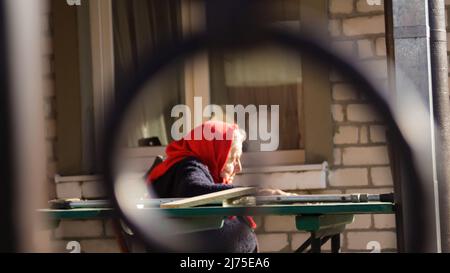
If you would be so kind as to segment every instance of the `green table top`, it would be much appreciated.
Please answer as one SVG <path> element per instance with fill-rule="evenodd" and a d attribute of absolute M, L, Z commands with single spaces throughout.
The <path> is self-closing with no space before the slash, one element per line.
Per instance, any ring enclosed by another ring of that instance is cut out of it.
<path fill-rule="evenodd" d="M 267 205 L 252 207 L 225 207 L 217 206 L 188 208 L 174 208 L 168 209 L 148 208 L 148 210 L 159 210 L 172 216 L 181 216 L 185 215 L 196 216 L 219 215 L 227 216 L 236 215 L 309 215 L 332 214 L 356 214 L 379 213 L 394 213 L 394 207 L 392 203 L 387 203 L 375 202 L 373 203 L 325 203 L 303 204 L 281 205 Z"/>
<path fill-rule="evenodd" d="M 38 212 L 41 213 L 50 218 L 59 220 L 62 219 L 86 219 L 107 218 L 111 218 L 114 214 L 114 210 L 111 208 L 81 208 L 79 209 L 39 209 Z"/>
<path fill-rule="evenodd" d="M 175 217 L 217 216 L 252 215 L 315 215 L 338 214 L 387 214 L 394 213 L 394 204 L 390 203 L 376 202 L 368 203 L 318 203 L 310 204 L 272 205 L 267 205 L 252 207 L 234 207 L 208 206 L 185 208 L 167 208 L 163 209 L 159 208 L 144 208 L 139 210 L 143 213 L 156 212 L 160 212 Z M 53 219 L 81 219 L 104 218 L 112 217 L 114 214 L 113 208 L 84 208 L 82 209 L 42 209 L 38 211 Z"/>

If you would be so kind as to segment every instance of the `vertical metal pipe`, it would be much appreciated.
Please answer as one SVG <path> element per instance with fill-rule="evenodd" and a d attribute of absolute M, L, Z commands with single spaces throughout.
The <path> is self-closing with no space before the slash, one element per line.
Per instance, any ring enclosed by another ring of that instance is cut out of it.
<path fill-rule="evenodd" d="M 392 95 L 396 97 L 394 109 L 398 115 L 411 117 L 413 111 L 419 111 L 422 116 L 421 121 L 404 119 L 402 126 L 404 134 L 408 134 L 409 141 L 414 143 L 413 152 L 415 156 L 413 164 L 420 168 L 420 174 L 416 177 L 412 169 L 407 167 L 410 162 L 395 162 L 398 168 L 396 186 L 396 200 L 398 205 L 397 224 L 401 223 L 402 243 L 401 250 L 407 252 L 441 252 L 441 219 L 439 207 L 439 192 L 436 162 L 436 146 L 433 97 L 431 74 L 429 18 L 428 0 L 392 0 L 389 6 L 392 10 L 392 53 L 395 57 L 394 69 L 395 73 L 395 91 Z M 404 153 L 408 151 L 399 150 L 398 153 Z"/>
<path fill-rule="evenodd" d="M 432 85 L 434 112 L 437 128 L 436 141 L 437 145 L 436 149 L 437 153 L 437 176 L 439 192 L 439 202 L 440 212 L 442 251 L 447 252 L 449 243 L 448 238 L 448 222 L 449 218 L 448 209 L 448 186 L 450 182 L 450 167 L 446 165 L 449 163 L 450 155 L 450 106 L 448 86 L 448 71 L 447 48 L 445 14 L 445 5 L 444 0 L 429 0 L 429 4 L 430 42 L 431 72 L 432 70 Z"/>

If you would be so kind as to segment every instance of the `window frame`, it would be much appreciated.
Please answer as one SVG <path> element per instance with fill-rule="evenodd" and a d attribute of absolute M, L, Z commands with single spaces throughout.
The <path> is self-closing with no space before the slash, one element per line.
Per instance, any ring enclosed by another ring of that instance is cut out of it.
<path fill-rule="evenodd" d="M 314 61 L 302 56 L 302 85 L 297 92 L 297 102 L 299 129 L 301 136 L 300 146 L 304 149 L 285 150 L 266 152 L 261 152 L 251 153 L 257 155 L 248 158 L 262 158 L 263 161 L 272 162 L 272 158 L 282 158 L 288 153 L 296 152 L 303 155 L 302 157 L 292 158 L 284 163 L 277 165 L 308 164 L 317 164 L 326 161 L 333 163 L 333 125 L 331 111 L 332 100 L 331 99 L 331 84 L 328 76 L 330 68 L 318 65 Z M 324 0 L 304 1 L 299 0 L 301 4 L 300 13 L 300 25 L 314 25 L 321 34 L 329 41 L 328 26 L 328 1 Z M 210 62 L 222 62 L 221 56 L 213 56 Z M 292 20 L 277 21 L 277 23 L 288 24 L 292 24 Z M 212 88 L 221 89 L 225 88 L 220 84 L 217 84 Z M 211 77 L 220 77 L 222 73 L 212 73 Z M 212 82 L 224 82 L 224 79 L 219 79 Z M 243 163 L 245 160 L 245 151 L 243 154 Z M 310 12 L 312 8 L 316 12 Z M 216 63 L 215 67 L 220 67 Z"/>
<path fill-rule="evenodd" d="M 311 164 L 321 163 L 324 161 L 333 162 L 333 128 L 331 112 L 331 84 L 329 80 L 329 69 L 315 65 L 312 61 L 302 58 L 302 69 L 303 87 L 298 102 L 303 115 L 299 113 L 300 131 L 303 139 L 304 149 L 280 151 L 251 153 L 244 153 L 243 161 L 251 162 L 256 158 L 265 159 L 261 161 L 272 162 L 274 158 L 280 159 L 282 164 L 270 163 L 269 166 L 280 165 Z M 95 146 L 98 147 L 100 133 L 104 122 L 105 112 L 108 103 L 112 102 L 112 89 L 109 85 L 114 79 L 114 52 L 112 21 L 112 0 L 91 0 L 89 4 L 90 17 L 92 68 L 92 77 L 94 105 L 95 135 Z M 210 104 L 210 74 L 208 53 L 206 53 L 185 64 L 184 82 L 185 88 L 184 92 L 185 104 L 193 110 L 194 102 L 194 97 L 202 97 L 203 105 Z M 328 6 L 326 0 L 316 0 L 312 1 L 301 1 L 301 24 L 313 24 L 324 33 L 328 34 Z M 183 36 L 187 37 L 193 33 L 202 30 L 205 24 L 204 8 L 190 0 L 183 0 L 181 9 Z M 161 149 L 151 149 L 147 147 L 129 148 L 141 155 L 152 157 L 160 154 Z M 314 8 L 318 13 L 310 14 L 304 5 Z M 317 81 L 317 77 L 326 77 L 321 81 Z M 293 156 L 296 153 L 298 157 Z"/>

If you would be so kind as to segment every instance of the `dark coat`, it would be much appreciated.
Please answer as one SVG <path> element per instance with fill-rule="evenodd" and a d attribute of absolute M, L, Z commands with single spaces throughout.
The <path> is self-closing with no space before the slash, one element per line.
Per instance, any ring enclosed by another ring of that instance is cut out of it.
<path fill-rule="evenodd" d="M 230 184 L 215 184 L 206 166 L 194 157 L 188 157 L 176 163 L 163 175 L 151 184 L 152 191 L 160 198 L 166 198 L 189 197 L 205 194 L 233 188 Z M 192 234 L 203 238 L 212 245 L 217 247 L 216 250 L 222 252 L 254 252 L 257 247 L 257 241 L 255 233 L 248 225 L 242 217 L 233 217 L 224 220 L 224 225 L 221 229 L 198 232 Z"/>

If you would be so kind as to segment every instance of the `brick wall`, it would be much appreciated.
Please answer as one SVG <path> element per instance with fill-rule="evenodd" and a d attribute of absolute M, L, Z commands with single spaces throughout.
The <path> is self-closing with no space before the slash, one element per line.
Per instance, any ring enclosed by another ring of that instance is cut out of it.
<path fill-rule="evenodd" d="M 335 165 L 329 176 L 329 188 L 345 193 L 359 192 L 378 193 L 394 191 L 385 136 L 385 128 L 380 118 L 363 95 L 352 87 L 347 80 L 339 77 L 331 76 L 332 88 L 332 108 L 335 127 L 334 143 Z M 384 6 L 369 6 L 366 0 L 330 0 L 329 13 L 329 29 L 335 46 L 342 48 L 345 53 L 358 60 L 371 72 L 371 76 L 378 80 L 384 85 L 387 81 L 387 68 L 385 38 Z M 371 241 L 378 241 L 383 251 L 394 251 L 396 248 L 395 219 L 394 215 L 361 215 L 356 217 L 355 222 L 349 226 L 343 237 L 343 251 L 367 251 L 367 244 Z"/>
<path fill-rule="evenodd" d="M 385 128 L 382 121 L 361 93 L 354 89 L 344 80 L 337 77 L 331 77 L 332 85 L 332 94 L 335 129 L 334 141 L 335 147 L 335 166 L 329 177 L 329 187 L 345 193 L 358 192 L 378 193 L 393 191 L 393 186 L 385 135 Z M 331 0 L 329 9 L 330 23 L 330 31 L 335 45 L 342 46 L 351 57 L 356 58 L 370 71 L 372 76 L 383 83 L 387 82 L 387 69 L 385 39 L 384 6 L 369 6 L 366 0 Z M 395 223 L 395 215 L 362 215 L 356 217 L 355 222 L 349 226 L 343 237 L 344 245 L 343 251 L 367 251 L 367 244 L 371 241 L 378 241 L 383 251 L 392 251 L 396 249 Z"/>
<path fill-rule="evenodd" d="M 116 253 L 120 252 L 112 225 L 110 220 L 66 220 L 60 222 L 59 226 L 53 230 L 52 238 L 52 247 L 54 252 L 68 252 L 67 247 L 69 242 L 74 241 L 79 243 L 81 252 L 86 253 Z"/>
<path fill-rule="evenodd" d="M 385 128 L 381 119 L 370 106 L 369 102 L 361 93 L 354 89 L 349 81 L 343 78 L 336 73 L 332 73 L 330 77 L 332 85 L 332 102 L 331 106 L 335 130 L 333 139 L 335 161 L 329 173 L 326 191 L 308 191 L 314 193 L 351 193 L 356 192 L 379 193 L 393 191 L 393 184 L 385 138 Z M 359 60 L 372 74 L 377 79 L 384 83 L 387 79 L 384 14 L 384 6 L 369 6 L 365 0 L 329 0 L 329 31 L 332 38 L 332 45 L 343 54 Z M 396 251 L 395 219 L 393 215 L 358 215 L 353 223 L 348 226 L 341 239 L 342 252 L 367 252 L 370 241 L 377 241 L 381 247 L 382 251 Z M 261 224 L 258 233 L 262 251 L 277 252 L 294 251 L 301 243 L 307 239 L 307 234 L 296 232 L 294 217 L 284 216 L 269 216 L 258 220 Z M 330 250 L 329 242 L 324 248 Z"/>
<path fill-rule="evenodd" d="M 70 252 L 66 248 L 68 243 L 72 241 L 78 242 L 81 248 L 81 252 L 91 253 L 116 252 L 121 252 L 116 240 L 114 231 L 111 220 L 63 220 L 51 233 L 53 252 Z M 97 176 L 75 176 L 73 177 L 58 177 L 52 179 L 57 181 L 53 183 L 56 188 L 56 198 L 61 199 L 73 198 L 88 199 L 104 199 L 106 194 L 102 185 L 101 177 Z"/>

